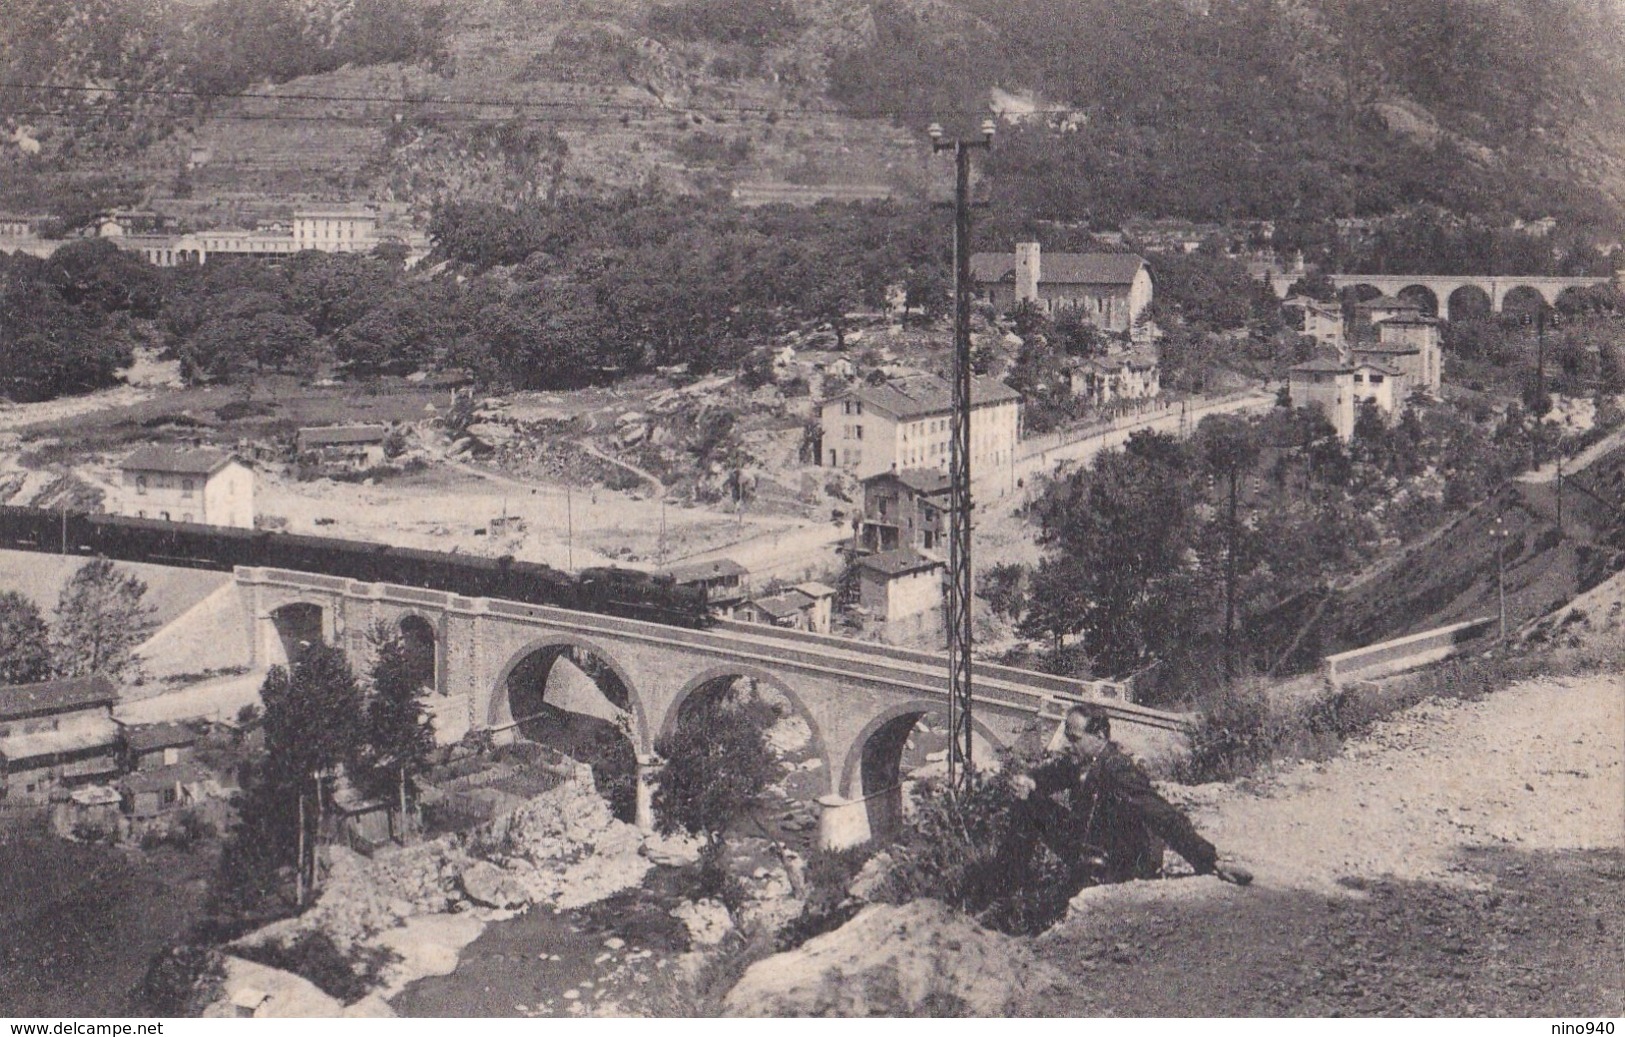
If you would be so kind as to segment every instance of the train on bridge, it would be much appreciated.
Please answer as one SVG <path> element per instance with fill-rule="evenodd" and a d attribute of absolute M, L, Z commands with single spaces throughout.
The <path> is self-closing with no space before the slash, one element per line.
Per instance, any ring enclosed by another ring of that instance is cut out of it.
<path fill-rule="evenodd" d="M 0 547 L 224 571 L 240 566 L 277 568 L 338 576 L 362 581 L 432 589 L 473 597 L 490 597 L 695 628 L 706 628 L 713 622 L 703 589 L 679 586 L 671 577 L 615 567 L 595 567 L 572 573 L 511 557 L 487 558 L 341 539 L 79 512 L 0 505 Z"/>

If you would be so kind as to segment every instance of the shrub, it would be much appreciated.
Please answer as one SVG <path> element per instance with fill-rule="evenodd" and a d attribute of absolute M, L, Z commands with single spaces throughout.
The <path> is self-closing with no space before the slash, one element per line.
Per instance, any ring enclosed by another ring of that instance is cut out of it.
<path fill-rule="evenodd" d="M 222 955 L 213 948 L 191 945 L 180 945 L 160 952 L 153 958 L 142 980 L 135 990 L 133 999 L 140 1014 L 178 1018 L 199 1016 L 203 1009 L 220 998 L 225 971 Z"/>
<path fill-rule="evenodd" d="M 1080 883 L 1068 866 L 1018 826 L 1025 809 L 1005 780 L 995 775 L 978 774 L 965 792 L 935 782 L 923 783 L 917 790 L 914 814 L 907 823 L 902 841 L 891 850 L 894 862 L 877 889 L 877 899 L 900 905 L 920 898 L 934 898 L 968 913 L 981 924 L 1006 933 L 1030 935 L 1043 931 L 1063 916 Z"/>
<path fill-rule="evenodd" d="M 812 938 L 840 927 L 852 918 L 863 905 L 848 893 L 852 881 L 872 855 L 872 848 L 866 845 L 842 850 L 817 850 L 809 857 L 806 870 L 807 890 L 803 911 L 776 933 L 776 944 L 779 951 L 794 949 Z"/>

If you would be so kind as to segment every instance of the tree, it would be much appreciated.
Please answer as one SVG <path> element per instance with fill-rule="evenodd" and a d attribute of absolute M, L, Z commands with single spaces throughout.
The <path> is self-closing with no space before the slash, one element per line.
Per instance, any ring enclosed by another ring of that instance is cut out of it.
<path fill-rule="evenodd" d="M 303 649 L 289 667 L 272 666 L 259 692 L 264 705 L 265 757 L 261 783 L 265 794 L 253 801 L 264 816 L 244 820 L 274 844 L 270 852 L 273 860 L 294 862 L 300 877 L 300 901 L 306 883 L 314 880 L 314 836 L 318 832 L 326 781 L 340 766 L 360 761 L 362 701 L 361 691 L 342 651 L 319 642 Z"/>
<path fill-rule="evenodd" d="M 38 682 L 51 678 L 52 666 L 49 645 L 49 630 L 37 607 L 33 602 L 14 591 L 0 593 L 0 685 L 7 685 Z"/>
<path fill-rule="evenodd" d="M 1256 430 L 1246 419 L 1233 415 L 1215 415 L 1203 418 L 1196 432 L 1198 452 L 1209 471 L 1225 477 L 1228 489 L 1228 508 L 1224 525 L 1225 557 L 1224 574 L 1225 596 L 1224 674 L 1227 681 L 1234 676 L 1233 640 L 1235 625 L 1237 558 L 1241 528 L 1238 518 L 1238 487 L 1240 479 L 1257 461 L 1262 448 Z"/>
<path fill-rule="evenodd" d="M 50 649 L 59 677 L 104 675 L 117 680 L 131 673 L 140 664 L 134 650 L 154 628 L 154 607 L 143 600 L 148 586 L 139 578 L 116 567 L 109 559 L 99 558 L 83 564 L 65 584 L 57 605 Z"/>
<path fill-rule="evenodd" d="M 768 743 L 766 733 L 779 717 L 779 708 L 762 700 L 753 689 L 746 691 L 737 683 L 723 693 L 689 700 L 674 730 L 657 740 L 654 749 L 665 762 L 659 773 L 652 800 L 657 830 L 666 836 L 681 830 L 705 840 L 708 861 L 719 867 L 727 834 L 742 819 L 753 816 L 762 804 L 768 786 L 780 777 L 781 769 Z"/>
<path fill-rule="evenodd" d="M 370 674 L 372 693 L 366 708 L 367 782 L 370 792 L 381 796 L 387 788 L 398 796 L 403 826 L 406 822 L 410 799 L 416 796 L 414 776 L 426 772 L 435 743 L 432 722 L 424 703 L 425 690 L 420 665 L 406 639 L 397 633 L 380 643 Z"/>
<path fill-rule="evenodd" d="M 1188 638 L 1193 611 L 1190 575 L 1185 568 L 1192 535 L 1189 480 L 1177 441 L 1163 434 L 1140 432 L 1131 437 L 1127 450 L 1101 452 L 1090 467 L 1051 484 L 1031 508 L 1041 524 L 1040 544 L 1048 550 L 1033 580 L 1027 612 L 1019 628 L 1024 636 L 1047 636 L 1058 648 L 1066 635 L 1079 634 L 1087 654 L 1106 672 L 1124 675 L 1144 665 L 1154 654 L 1172 649 Z"/>

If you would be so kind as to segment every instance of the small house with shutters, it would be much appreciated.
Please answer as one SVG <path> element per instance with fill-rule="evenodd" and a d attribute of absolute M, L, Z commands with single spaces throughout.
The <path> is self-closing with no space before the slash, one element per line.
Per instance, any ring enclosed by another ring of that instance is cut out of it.
<path fill-rule="evenodd" d="M 183 808 L 202 804 L 208 796 L 212 777 L 208 771 L 194 763 L 180 763 L 142 770 L 125 775 L 117 784 L 124 813 L 135 822 L 146 821 Z"/>
<path fill-rule="evenodd" d="M 0 687 L 0 802 L 47 803 L 53 789 L 93 783 L 118 773 L 119 730 L 110 713 L 118 697 L 113 683 L 101 676 Z"/>
<path fill-rule="evenodd" d="M 808 630 L 814 633 L 827 634 L 831 632 L 833 607 L 837 589 L 819 582 L 810 581 L 795 585 L 793 589 L 811 599 L 813 603 L 808 613 Z"/>
<path fill-rule="evenodd" d="M 880 473 L 864 480 L 863 515 L 859 531 L 859 543 L 868 552 L 882 552 L 905 548 L 927 551 L 942 551 L 946 542 L 951 504 L 951 481 L 947 473 L 938 469 L 911 468 Z"/>
<path fill-rule="evenodd" d="M 170 722 L 128 726 L 123 729 L 124 754 L 123 767 L 128 771 L 150 770 L 186 762 L 193 756 L 198 740 L 198 734 L 186 725 Z"/>
<path fill-rule="evenodd" d="M 1069 374 L 1070 386 L 1074 396 L 1083 398 L 1096 407 L 1103 407 L 1116 401 L 1152 399 L 1160 395 L 1160 365 L 1155 353 L 1135 351 L 1085 360 L 1075 365 Z"/>
<path fill-rule="evenodd" d="M 671 568 L 668 573 L 679 587 L 695 588 L 705 592 L 708 608 L 720 618 L 734 618 L 736 612 L 747 600 L 749 593 L 749 570 L 733 560 L 725 558 Z"/>
<path fill-rule="evenodd" d="M 887 642 L 898 643 L 936 634 L 941 630 L 945 564 L 909 548 L 900 548 L 863 557 L 859 561 L 859 603 L 869 614 L 883 622 L 882 636 Z"/>
<path fill-rule="evenodd" d="M 301 459 L 309 458 L 320 465 L 359 470 L 382 464 L 386 458 L 385 445 L 389 432 L 387 425 L 359 425 L 301 428 L 296 435 L 296 452 Z"/>
<path fill-rule="evenodd" d="M 753 598 L 741 605 L 736 615 L 741 622 L 774 626 L 805 631 L 810 629 L 810 613 L 814 602 L 811 597 L 792 589 L 773 594 Z"/>
<path fill-rule="evenodd" d="M 129 455 L 121 464 L 120 511 L 126 516 L 167 521 L 247 528 L 254 527 L 254 472 L 233 455 L 206 448 L 180 448 L 169 446 L 146 446 Z"/>

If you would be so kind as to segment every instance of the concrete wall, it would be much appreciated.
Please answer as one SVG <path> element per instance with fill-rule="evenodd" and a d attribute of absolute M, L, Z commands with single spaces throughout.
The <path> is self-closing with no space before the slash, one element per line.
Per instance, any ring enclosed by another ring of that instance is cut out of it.
<path fill-rule="evenodd" d="M 1464 644 L 1483 634 L 1497 622 L 1494 618 L 1482 618 L 1422 632 L 1325 657 L 1321 666 L 1324 676 L 1335 687 L 1348 680 L 1372 679 L 1405 671 L 1447 658 L 1460 652 Z"/>

